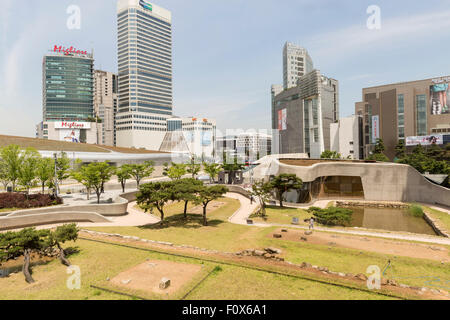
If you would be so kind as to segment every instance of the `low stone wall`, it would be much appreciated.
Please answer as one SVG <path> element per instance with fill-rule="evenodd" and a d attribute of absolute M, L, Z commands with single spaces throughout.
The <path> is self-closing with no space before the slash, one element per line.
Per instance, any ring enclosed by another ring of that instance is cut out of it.
<path fill-rule="evenodd" d="M 440 225 L 440 221 L 437 220 L 432 217 L 431 214 L 427 213 L 424 209 L 424 218 L 433 229 L 438 235 L 443 237 L 450 238 L 450 234 L 448 232 L 444 227 Z"/>
<path fill-rule="evenodd" d="M 54 224 L 63 223 L 82 222 L 103 223 L 107 223 L 111 222 L 111 220 L 97 213 L 93 212 L 76 212 L 78 211 L 71 212 L 63 211 L 65 212 L 60 211 L 58 212 L 48 213 L 44 213 L 29 215 L 13 217 L 4 217 L 0 218 L 0 230 L 8 230 L 28 227 Z"/>
<path fill-rule="evenodd" d="M 365 202 L 359 201 L 336 201 L 336 206 L 339 207 L 360 207 L 377 208 L 381 208 L 402 209 L 407 209 L 410 207 L 408 204 L 396 202 L 377 202 L 363 201 Z"/>
<path fill-rule="evenodd" d="M 229 190 L 229 192 L 234 193 L 236 193 L 241 195 L 249 199 L 250 199 L 251 195 L 251 193 L 242 187 L 237 185 L 225 185 Z"/>

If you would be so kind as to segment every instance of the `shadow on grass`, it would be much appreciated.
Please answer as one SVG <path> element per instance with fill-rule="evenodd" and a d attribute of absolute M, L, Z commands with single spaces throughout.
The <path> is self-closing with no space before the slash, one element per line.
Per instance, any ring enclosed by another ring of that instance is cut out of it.
<path fill-rule="evenodd" d="M 64 249 L 64 252 L 66 256 L 66 258 L 70 258 L 78 255 L 81 251 L 79 247 L 78 246 L 76 247 L 71 247 Z"/>
<path fill-rule="evenodd" d="M 203 222 L 203 215 L 194 214 L 188 214 L 186 219 L 183 214 L 179 214 L 177 215 L 173 215 L 165 218 L 164 222 L 155 224 L 141 226 L 140 229 L 149 230 L 158 230 L 170 228 L 179 228 L 194 229 L 198 229 L 204 227 Z M 208 219 L 208 227 L 217 227 L 225 222 L 223 220 L 215 219 L 211 219 L 213 220 Z"/>

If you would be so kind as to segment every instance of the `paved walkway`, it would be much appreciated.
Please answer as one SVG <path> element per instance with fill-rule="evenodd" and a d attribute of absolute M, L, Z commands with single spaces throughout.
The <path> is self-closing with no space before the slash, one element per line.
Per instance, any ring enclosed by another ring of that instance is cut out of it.
<path fill-rule="evenodd" d="M 247 198 L 240 194 L 234 193 L 227 193 L 225 196 L 229 198 L 235 199 L 240 201 L 241 205 L 241 207 L 227 220 L 230 222 L 235 224 L 246 225 L 247 225 L 247 220 L 249 217 L 259 206 L 255 201 L 251 205 L 251 201 Z"/>

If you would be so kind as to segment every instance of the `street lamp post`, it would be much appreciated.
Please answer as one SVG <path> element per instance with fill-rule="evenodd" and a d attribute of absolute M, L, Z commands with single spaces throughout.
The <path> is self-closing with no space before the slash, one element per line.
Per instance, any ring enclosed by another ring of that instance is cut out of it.
<path fill-rule="evenodd" d="M 58 186 L 57 169 L 57 153 L 54 153 L 54 160 L 55 164 L 54 166 L 55 182 L 55 196 L 58 197 Z"/>

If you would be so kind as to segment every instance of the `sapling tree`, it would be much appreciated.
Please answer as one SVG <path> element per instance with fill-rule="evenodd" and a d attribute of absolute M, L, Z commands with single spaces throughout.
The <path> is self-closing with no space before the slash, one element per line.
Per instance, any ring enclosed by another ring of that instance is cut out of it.
<path fill-rule="evenodd" d="M 54 162 L 52 159 L 48 158 L 40 158 L 37 164 L 36 171 L 36 176 L 42 188 L 42 193 L 46 192 L 45 191 L 45 186 L 48 185 L 54 176 Z"/>
<path fill-rule="evenodd" d="M 140 164 L 134 164 L 130 165 L 130 172 L 131 176 L 135 179 L 137 184 L 138 189 L 142 180 L 150 177 L 153 173 L 155 169 L 154 166 L 154 162 L 148 161 L 147 162 Z"/>
<path fill-rule="evenodd" d="M 256 198 L 258 199 L 260 206 L 260 213 L 263 218 L 266 214 L 266 204 L 270 199 L 271 192 L 272 188 L 270 182 L 266 182 L 262 181 L 255 182 L 252 187 L 252 191 L 251 195 Z"/>
<path fill-rule="evenodd" d="M 211 184 L 212 183 L 214 183 L 216 178 L 217 177 L 221 170 L 221 165 L 216 163 L 210 163 L 210 164 L 205 162 L 204 164 L 203 162 L 204 171 L 209 175 Z"/>
<path fill-rule="evenodd" d="M 36 185 L 37 167 L 41 157 L 37 150 L 30 148 L 28 148 L 22 152 L 21 157 L 21 165 L 19 169 L 19 178 L 18 180 L 20 185 L 25 188 L 28 196 L 30 189 Z"/>
<path fill-rule="evenodd" d="M 163 175 L 168 177 L 172 180 L 180 180 L 187 172 L 186 164 L 182 164 L 172 163 L 169 167 L 168 163 L 164 164 L 164 168 Z"/>
<path fill-rule="evenodd" d="M 5 147 L 0 150 L 0 155 L 4 163 L 5 167 L 5 171 L 7 175 L 12 186 L 12 191 L 15 192 L 17 182 L 20 177 L 20 169 L 22 160 L 21 155 L 21 148 L 17 145 L 10 145 Z"/>
<path fill-rule="evenodd" d="M 117 168 L 115 172 L 119 183 L 121 184 L 122 190 L 125 194 L 127 180 L 131 178 L 132 177 L 131 173 L 131 169 L 130 166 L 125 164 L 118 168 Z"/>

